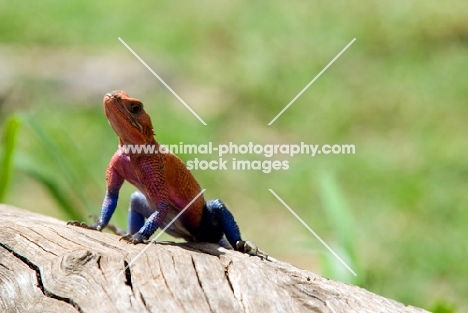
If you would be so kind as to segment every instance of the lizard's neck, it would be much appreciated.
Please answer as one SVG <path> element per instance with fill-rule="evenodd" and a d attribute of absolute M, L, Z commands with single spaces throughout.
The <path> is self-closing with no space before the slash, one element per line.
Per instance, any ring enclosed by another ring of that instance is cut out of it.
<path fill-rule="evenodd" d="M 132 157 L 130 158 L 145 155 L 159 155 L 161 151 L 161 144 L 153 138 L 148 142 L 144 143 L 135 144 L 129 143 L 124 143 L 119 137 L 119 143 L 118 148 L 122 154 Z"/>

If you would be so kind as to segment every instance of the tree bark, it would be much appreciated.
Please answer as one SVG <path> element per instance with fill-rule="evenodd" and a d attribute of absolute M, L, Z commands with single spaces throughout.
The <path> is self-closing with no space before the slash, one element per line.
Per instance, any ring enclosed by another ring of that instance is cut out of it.
<path fill-rule="evenodd" d="M 393 300 L 384 298 L 359 287 L 329 280 L 319 275 L 273 259 L 265 260 L 221 248 L 214 244 L 200 243 L 132 245 L 119 240 L 119 236 L 66 225 L 66 222 L 5 205 L 0 205 L 0 312 L 224 312 L 331 312 L 427 312 L 421 309 L 404 305 Z"/>

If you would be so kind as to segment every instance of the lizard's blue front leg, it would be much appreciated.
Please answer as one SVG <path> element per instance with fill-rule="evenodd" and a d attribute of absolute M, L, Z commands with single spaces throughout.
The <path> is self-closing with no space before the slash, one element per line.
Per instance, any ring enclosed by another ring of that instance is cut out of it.
<path fill-rule="evenodd" d="M 108 168 L 106 172 L 106 181 L 107 189 L 105 197 L 103 201 L 101 212 L 101 216 L 99 222 L 90 226 L 98 230 L 101 230 L 107 226 L 112 216 L 115 211 L 117 205 L 119 194 L 120 189 L 124 182 L 124 178 L 119 173 L 116 169 L 118 163 L 122 158 L 114 156 Z"/>
<path fill-rule="evenodd" d="M 111 192 L 107 191 L 104 199 L 101 211 L 101 215 L 98 222 L 90 225 L 84 222 L 74 221 L 70 221 L 66 224 L 71 225 L 78 226 L 83 228 L 92 229 L 100 231 L 104 229 L 108 224 L 116 208 L 118 200 L 118 190 L 115 192 Z"/>
<path fill-rule="evenodd" d="M 116 208 L 118 200 L 118 189 L 117 192 L 107 191 L 102 205 L 101 216 L 98 223 L 96 224 L 97 230 L 101 230 L 106 226 L 107 226 Z"/>
<path fill-rule="evenodd" d="M 113 162 L 112 161 L 107 169 L 106 174 L 107 189 L 105 197 L 102 205 L 100 218 L 98 222 L 94 224 L 89 225 L 83 222 L 75 221 L 69 221 L 67 224 L 100 231 L 105 228 L 108 224 L 116 208 L 120 189 L 124 181 L 124 179 L 117 171 L 114 166 L 118 164 L 119 159 L 114 157 L 117 161 Z"/>

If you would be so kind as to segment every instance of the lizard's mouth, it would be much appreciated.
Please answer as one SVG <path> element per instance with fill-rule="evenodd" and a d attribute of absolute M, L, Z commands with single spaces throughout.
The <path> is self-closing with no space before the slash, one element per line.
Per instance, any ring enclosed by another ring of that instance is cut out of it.
<path fill-rule="evenodd" d="M 125 98 L 129 98 L 127 93 L 121 90 L 114 90 L 116 91 L 109 92 L 106 94 L 104 98 L 107 99 L 121 99 L 125 97 Z"/>

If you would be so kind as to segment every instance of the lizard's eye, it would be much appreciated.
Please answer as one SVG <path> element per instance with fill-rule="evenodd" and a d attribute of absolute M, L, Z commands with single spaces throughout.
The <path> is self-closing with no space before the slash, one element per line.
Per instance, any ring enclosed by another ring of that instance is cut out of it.
<path fill-rule="evenodd" d="M 141 112 L 142 108 L 141 104 L 134 103 L 136 104 L 131 104 L 129 111 L 133 114 L 137 114 Z"/>

